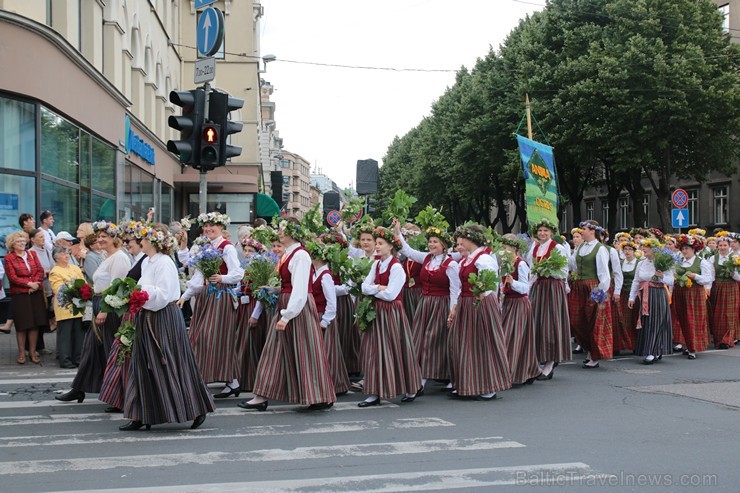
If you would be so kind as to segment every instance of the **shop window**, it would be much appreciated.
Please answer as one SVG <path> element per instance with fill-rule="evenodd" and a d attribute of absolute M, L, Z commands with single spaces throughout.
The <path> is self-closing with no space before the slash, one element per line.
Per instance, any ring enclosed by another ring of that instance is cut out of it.
<path fill-rule="evenodd" d="M 18 219 L 21 213 L 27 212 L 35 215 L 35 203 L 36 199 L 35 186 L 35 178 L 31 177 L 11 175 L 2 175 L 0 182 L 0 256 L 4 256 L 7 252 L 5 248 L 5 239 L 8 233 L 19 230 Z"/>
<path fill-rule="evenodd" d="M 125 183 L 123 218 L 136 219 L 145 217 L 150 207 L 156 207 L 153 200 L 154 177 L 140 169 L 136 165 L 126 162 L 124 169 Z"/>
<path fill-rule="evenodd" d="M 35 116 L 34 105 L 27 103 L 0 97 L 0 168 L 22 170 L 31 172 L 35 170 L 36 150 Z"/>
<path fill-rule="evenodd" d="M 93 190 L 114 196 L 116 192 L 115 181 L 115 150 L 106 144 L 96 138 L 92 138 L 92 151 L 91 155 L 92 159 L 92 186 Z"/>
<path fill-rule="evenodd" d="M 207 196 L 207 203 L 206 210 L 210 212 L 215 211 L 227 214 L 232 219 L 228 229 L 232 234 L 232 238 L 237 238 L 236 233 L 239 227 L 244 224 L 251 223 L 253 219 L 254 205 L 254 194 L 242 193 L 229 193 L 213 194 L 209 193 Z M 195 193 L 189 195 L 189 201 L 188 212 L 191 217 L 197 217 L 199 208 L 199 195 Z"/>
<path fill-rule="evenodd" d="M 92 215 L 91 202 L 91 194 L 89 190 L 84 189 L 80 189 L 80 206 L 79 210 L 80 218 L 80 222 L 90 222 L 97 218 Z"/>
<path fill-rule="evenodd" d="M 75 125 L 42 107 L 41 116 L 41 167 L 42 173 L 73 183 L 78 184 L 79 166 L 79 129 Z"/>
<path fill-rule="evenodd" d="M 75 187 L 68 186 L 52 181 L 45 179 L 41 179 L 41 210 L 51 210 L 54 214 L 55 223 L 53 227 L 54 231 L 67 231 L 71 233 L 77 230 L 79 219 L 79 190 Z"/>
<path fill-rule="evenodd" d="M 93 194 L 92 199 L 92 218 L 95 220 L 104 220 L 114 222 L 116 221 L 116 208 L 115 199 L 96 194 Z"/>
<path fill-rule="evenodd" d="M 80 158 L 79 163 L 80 181 L 80 185 L 89 189 L 92 188 L 91 179 L 91 143 L 92 137 L 87 133 L 83 131 L 80 137 Z"/>

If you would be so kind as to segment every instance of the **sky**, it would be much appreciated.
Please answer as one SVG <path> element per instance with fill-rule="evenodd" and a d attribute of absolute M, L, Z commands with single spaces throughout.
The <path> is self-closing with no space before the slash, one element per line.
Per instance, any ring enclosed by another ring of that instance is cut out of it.
<path fill-rule="evenodd" d="M 545 0 L 260 0 L 265 10 L 261 21 L 260 56 L 274 55 L 277 59 L 267 65 L 263 78 L 273 84 L 276 127 L 283 139 L 284 149 L 300 155 L 343 188 L 354 184 L 357 159 L 376 159 L 382 167 L 383 157 L 395 136 L 403 136 L 430 114 L 432 105 L 455 82 L 455 73 L 463 66 L 471 68 L 493 48 L 497 50 L 508 34 L 526 16 L 544 7 Z M 372 69 L 333 67 L 315 64 L 342 65 L 357 67 L 376 67 Z M 425 71 L 410 71 L 401 69 L 421 69 Z"/>

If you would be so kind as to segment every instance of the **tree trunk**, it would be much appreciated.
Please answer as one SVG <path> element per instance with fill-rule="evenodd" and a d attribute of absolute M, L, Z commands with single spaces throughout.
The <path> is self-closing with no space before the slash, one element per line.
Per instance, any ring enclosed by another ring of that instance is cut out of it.
<path fill-rule="evenodd" d="M 631 200 L 633 213 L 633 227 L 641 227 L 645 224 L 645 220 L 642 201 L 644 197 L 644 190 L 642 186 L 640 173 L 631 173 L 629 177 L 625 182 L 625 187 L 627 190 Z"/>
<path fill-rule="evenodd" d="M 669 228 L 672 228 L 671 211 L 671 190 L 668 177 L 667 177 L 661 173 L 659 175 L 658 187 L 656 191 L 657 205 L 658 215 L 659 213 L 660 227 L 661 231 L 667 232 Z"/>

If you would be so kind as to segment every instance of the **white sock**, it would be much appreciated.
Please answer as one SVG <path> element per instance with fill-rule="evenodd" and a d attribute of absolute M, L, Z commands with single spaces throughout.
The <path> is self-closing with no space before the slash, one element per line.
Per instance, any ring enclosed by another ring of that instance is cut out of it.
<path fill-rule="evenodd" d="M 492 393 L 483 394 L 479 395 L 483 398 L 490 398 L 496 395 L 496 392 L 492 392 Z"/>
<path fill-rule="evenodd" d="M 646 362 L 647 361 L 651 361 L 655 359 L 655 356 L 651 355 L 649 355 L 645 357 Z"/>
<path fill-rule="evenodd" d="M 425 387 L 427 382 L 427 380 L 428 379 L 424 378 L 422 380 L 422 387 Z"/>
<path fill-rule="evenodd" d="M 379 400 L 379 396 L 371 396 L 366 399 L 365 398 L 365 402 L 373 402 L 377 400 Z"/>
<path fill-rule="evenodd" d="M 447 389 L 451 389 L 453 388 L 453 384 L 451 382 L 449 383 L 448 383 L 446 387 Z"/>
<path fill-rule="evenodd" d="M 231 388 L 234 389 L 238 388 L 239 387 L 239 383 L 237 379 L 233 379 L 230 385 Z"/>

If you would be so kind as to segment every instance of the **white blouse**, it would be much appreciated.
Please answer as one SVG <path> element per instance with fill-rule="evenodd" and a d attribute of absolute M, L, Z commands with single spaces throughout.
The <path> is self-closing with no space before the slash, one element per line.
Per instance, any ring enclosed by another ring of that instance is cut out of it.
<path fill-rule="evenodd" d="M 337 310 L 336 291 L 333 279 L 331 275 L 325 275 L 321 280 L 321 285 L 326 301 L 326 307 L 321 320 L 321 325 L 324 329 L 329 326 L 336 316 Z M 315 282 L 322 273 L 329 270 L 328 266 L 325 265 L 316 269 L 311 283 Z"/>
<path fill-rule="evenodd" d="M 94 272 L 93 277 L 94 290 L 95 294 L 99 294 L 109 287 L 114 279 L 122 279 L 126 278 L 128 273 L 132 266 L 130 258 L 122 249 L 118 249 L 115 253 L 104 260 Z"/>
<path fill-rule="evenodd" d="M 299 315 L 307 302 L 310 276 L 312 263 L 309 255 L 304 249 L 294 254 L 288 264 L 288 269 L 291 274 L 291 279 L 292 291 L 286 309 L 281 310 L 281 320 L 286 323 Z M 291 253 L 300 247 L 301 243 L 296 243 L 287 248 L 283 257 L 284 259 L 290 257 Z"/>
<path fill-rule="evenodd" d="M 635 271 L 635 275 L 629 296 L 629 301 L 634 301 L 640 288 L 640 284 L 644 282 L 651 282 L 653 277 L 655 274 L 655 268 L 652 260 L 646 258 L 636 264 Z M 663 273 L 662 283 L 670 287 L 672 287 L 674 283 L 674 274 L 672 270 Z M 662 281 L 654 281 L 658 283 Z"/>
<path fill-rule="evenodd" d="M 716 279 L 715 256 L 711 256 L 707 261 L 709 265 L 710 270 L 712 279 Z M 723 265 L 729 260 L 729 256 L 723 256 L 718 253 L 715 255 L 719 255 L 719 259 L 718 261 L 719 265 Z M 740 272 L 736 269 L 733 273 L 732 278 L 736 281 L 740 281 Z"/>
<path fill-rule="evenodd" d="M 621 291 L 624 280 L 620 263 L 619 253 L 613 248 L 609 248 L 611 267 L 614 277 L 615 288 L 614 293 L 618 295 Z"/>
<path fill-rule="evenodd" d="M 486 254 L 481 254 L 474 263 L 479 272 L 485 270 L 493 271 L 498 275 L 499 269 L 495 256 Z M 477 255 L 484 250 L 485 247 L 480 247 L 468 255 L 461 263 L 461 268 L 470 264 Z M 495 292 L 493 291 L 487 291 L 483 294 L 487 296 Z"/>
<path fill-rule="evenodd" d="M 459 276 L 460 267 L 457 261 L 452 260 L 448 266 L 445 272 L 449 280 L 450 311 L 457 304 L 461 290 L 461 282 Z M 411 260 L 422 265 L 430 253 L 418 251 L 410 247 L 402 236 L 396 236 L 401 241 L 402 245 L 401 253 Z M 428 267 L 430 271 L 434 271 L 440 268 L 442 264 L 446 259 L 448 255 L 444 254 L 431 257 Z"/>
<path fill-rule="evenodd" d="M 712 284 L 714 280 L 714 272 L 713 265 L 710 266 L 709 261 L 700 259 L 696 254 L 691 260 L 682 259 L 681 266 L 685 268 L 690 268 L 698 259 L 700 262 L 700 270 L 701 274 L 697 274 L 693 281 L 703 286 Z"/>
<path fill-rule="evenodd" d="M 381 291 L 378 290 L 379 285 L 375 283 L 375 274 L 378 264 L 380 265 L 379 272 L 383 273 L 387 271 L 393 257 L 389 256 L 386 260 L 375 260 L 366 278 L 362 284 L 362 293 L 368 296 L 374 296 L 379 299 L 385 301 L 392 301 L 396 299 L 401 292 L 406 283 L 406 274 L 403 266 L 399 263 L 392 264 L 388 284 L 385 290 Z"/>
<path fill-rule="evenodd" d="M 537 259 L 534 258 L 534 249 L 538 244 L 537 240 L 533 242 L 531 247 L 525 258 L 530 270 L 533 266 L 535 262 L 543 257 L 549 248 L 550 243 L 554 241 L 550 239 L 546 242 L 540 245 L 538 252 Z M 557 250 L 559 254 L 563 256 L 566 260 L 572 258 L 563 245 L 556 244 L 553 250 Z M 560 272 L 552 276 L 553 278 L 567 280 L 569 269 L 567 264 Z M 537 275 L 533 273 L 530 279 L 530 284 L 533 284 L 537 277 Z"/>
<path fill-rule="evenodd" d="M 161 253 L 158 253 L 150 257 L 145 258 L 141 265 L 142 273 L 139 283 L 143 291 L 147 291 L 149 298 L 142 308 L 152 311 L 158 311 L 166 307 L 169 303 L 176 302 L 180 296 L 180 286 L 177 268 L 172 258 Z"/>
<path fill-rule="evenodd" d="M 227 272 L 222 278 L 222 284 L 237 284 L 244 278 L 244 271 L 239 262 L 237 252 L 234 246 L 230 244 L 223 248 L 223 260 L 227 267 Z M 205 279 L 202 273 L 196 269 L 191 279 L 186 283 L 187 289 L 181 297 L 186 301 L 196 294 L 200 293 L 205 285 Z M 211 242 L 216 249 L 223 241 L 223 237 L 220 236 Z M 180 255 L 181 251 L 177 253 L 181 262 L 185 255 Z"/>
<path fill-rule="evenodd" d="M 518 280 L 513 280 L 512 284 L 510 285 L 512 290 L 516 292 L 524 295 L 528 295 L 530 290 L 530 284 L 529 280 L 530 272 L 530 268 L 526 261 L 520 261 L 517 270 Z"/>
<path fill-rule="evenodd" d="M 611 257 L 606 246 L 602 245 L 596 255 L 597 276 L 599 281 L 598 287 L 604 291 L 609 290 L 611 279 L 609 272 L 609 265 Z M 577 256 L 583 257 L 589 255 L 596 246 L 600 244 L 597 239 L 587 242 L 583 242 L 571 257 L 571 263 L 570 267 L 573 272 L 577 272 Z"/>

